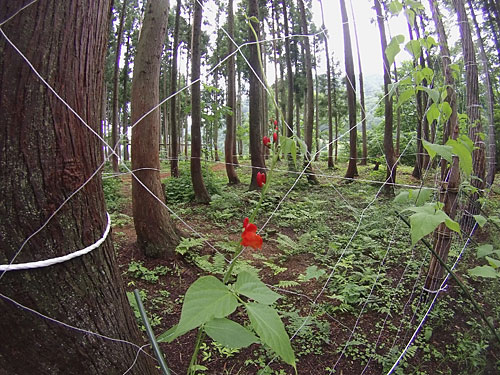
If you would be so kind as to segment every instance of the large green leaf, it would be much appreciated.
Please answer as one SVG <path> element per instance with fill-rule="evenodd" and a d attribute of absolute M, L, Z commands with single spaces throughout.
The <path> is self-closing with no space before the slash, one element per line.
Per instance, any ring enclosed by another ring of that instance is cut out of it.
<path fill-rule="evenodd" d="M 439 106 L 441 114 L 441 121 L 442 123 L 446 122 L 450 118 L 452 113 L 452 109 L 449 103 L 445 101 L 446 102 L 442 102 Z"/>
<path fill-rule="evenodd" d="M 176 332 L 177 328 L 177 324 L 176 324 L 162 334 L 157 337 L 156 340 L 159 342 L 168 342 L 172 341 L 169 339 L 174 336 Z M 176 336 L 174 337 L 179 337 L 177 336 Z"/>
<path fill-rule="evenodd" d="M 473 216 L 480 227 L 482 227 L 486 224 L 487 220 L 484 216 L 480 215 L 473 215 Z"/>
<path fill-rule="evenodd" d="M 410 199 L 414 199 L 416 207 L 417 206 L 421 206 L 432 196 L 433 192 L 434 191 L 428 188 L 422 188 L 420 189 L 414 189 L 410 191 Z"/>
<path fill-rule="evenodd" d="M 243 271 L 238 275 L 237 280 L 234 286 L 237 293 L 244 295 L 254 300 L 263 304 L 270 305 L 274 303 L 278 299 L 281 297 L 279 294 L 273 291 L 268 287 L 255 275 L 247 271 Z"/>
<path fill-rule="evenodd" d="M 421 46 L 419 41 L 417 40 L 411 40 L 405 45 L 405 49 L 412 55 L 415 60 L 420 58 L 421 54 Z"/>
<path fill-rule="evenodd" d="M 477 266 L 474 268 L 467 271 L 470 275 L 482 277 L 487 278 L 499 278 L 500 274 L 495 271 L 495 269 L 490 266 L 485 265 L 483 266 Z"/>
<path fill-rule="evenodd" d="M 215 318 L 204 324 L 204 331 L 214 340 L 225 347 L 236 349 L 246 347 L 254 343 L 258 342 L 258 338 L 250 331 L 239 324 L 226 318 Z"/>
<path fill-rule="evenodd" d="M 466 175 L 470 175 L 472 172 L 472 154 L 468 149 L 466 145 L 461 142 L 451 139 L 447 141 L 446 145 L 452 147 L 453 153 L 459 157 L 459 165 Z"/>
<path fill-rule="evenodd" d="M 399 14 L 403 8 L 403 4 L 400 1 L 396 0 L 392 0 L 389 4 L 388 8 L 390 12 L 394 15 Z"/>
<path fill-rule="evenodd" d="M 408 209 L 416 213 L 410 216 L 411 238 L 413 244 L 417 243 L 421 239 L 436 229 L 438 225 L 446 221 L 450 221 L 445 224 L 450 228 L 451 222 L 456 223 L 450 219 L 446 213 L 440 209 L 436 209 L 434 204 L 427 204 L 420 207 L 412 207 Z M 449 229 L 456 230 L 456 226 Z"/>
<path fill-rule="evenodd" d="M 409 9 L 405 9 L 404 13 L 406 17 L 408 22 L 413 29 L 415 24 L 416 15 L 414 11 Z"/>
<path fill-rule="evenodd" d="M 422 142 L 424 147 L 431 157 L 432 158 L 433 158 L 438 154 L 446 160 L 451 163 L 453 154 L 452 150 L 453 150 L 451 146 L 441 145 L 431 143 L 423 139 Z"/>
<path fill-rule="evenodd" d="M 289 154 L 291 154 L 295 165 L 296 165 L 296 143 L 293 139 L 283 136 L 281 137 L 280 138 L 280 142 L 282 151 L 285 156 Z"/>
<path fill-rule="evenodd" d="M 428 109 L 426 115 L 427 120 L 429 124 L 430 124 L 434 123 L 432 122 L 439 119 L 440 113 L 438 106 L 437 107 L 436 103 L 432 103 L 430 107 Z"/>
<path fill-rule="evenodd" d="M 393 64 L 395 57 L 400 51 L 400 44 L 404 42 L 404 35 L 398 35 L 394 37 L 393 37 L 387 47 L 386 46 L 385 54 L 388 60 L 389 66 Z"/>
<path fill-rule="evenodd" d="M 179 322 L 175 333 L 166 339 L 169 343 L 179 336 L 209 321 L 214 318 L 223 318 L 234 312 L 238 304 L 236 297 L 233 294 L 220 280 L 213 276 L 204 276 L 195 281 L 186 292 Z"/>
<path fill-rule="evenodd" d="M 486 244 L 479 246 L 477 249 L 477 257 L 480 258 L 490 254 L 494 253 L 494 249 L 492 245 L 490 244 Z"/>
<path fill-rule="evenodd" d="M 410 87 L 411 88 L 409 88 L 401 93 L 400 93 L 397 104 L 395 109 L 399 108 L 400 106 L 415 96 L 415 89 Z"/>
<path fill-rule="evenodd" d="M 417 90 L 421 91 L 425 91 L 427 93 L 434 103 L 438 104 L 440 100 L 440 93 L 438 89 L 435 89 L 424 86 L 417 86 Z"/>
<path fill-rule="evenodd" d="M 295 367 L 295 356 L 290 344 L 290 340 L 282 322 L 276 311 L 272 308 L 270 306 L 258 303 L 247 303 L 245 306 L 252 325 L 255 331 L 259 336 L 262 342 L 266 344 L 280 356 L 283 361 Z"/>
<path fill-rule="evenodd" d="M 486 256 L 485 258 L 488 262 L 491 267 L 495 269 L 499 268 L 500 266 L 500 260 Z"/>

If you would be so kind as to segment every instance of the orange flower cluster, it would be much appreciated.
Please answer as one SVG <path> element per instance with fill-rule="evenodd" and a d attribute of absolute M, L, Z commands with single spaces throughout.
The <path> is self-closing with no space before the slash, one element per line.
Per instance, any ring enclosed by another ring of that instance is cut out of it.
<path fill-rule="evenodd" d="M 241 245 L 247 247 L 251 247 L 254 249 L 262 249 L 263 240 L 262 237 L 256 234 L 257 228 L 255 224 L 249 223 L 249 219 L 245 217 L 243 224 L 244 231 L 241 236 L 242 238 Z"/>

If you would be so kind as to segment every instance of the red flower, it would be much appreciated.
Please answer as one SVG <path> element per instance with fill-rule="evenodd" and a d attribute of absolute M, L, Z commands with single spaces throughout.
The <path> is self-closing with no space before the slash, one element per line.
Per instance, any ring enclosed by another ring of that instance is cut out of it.
<path fill-rule="evenodd" d="M 278 122 L 277 120 L 274 120 L 274 124 L 277 128 Z"/>
<path fill-rule="evenodd" d="M 270 142 L 270 138 L 266 136 L 263 137 L 263 142 L 264 146 L 268 146 L 268 145 Z"/>
<path fill-rule="evenodd" d="M 276 143 L 278 138 L 276 131 L 275 133 L 274 131 L 273 136 L 273 142 Z"/>
<path fill-rule="evenodd" d="M 245 246 L 246 247 L 251 247 L 254 249 L 262 249 L 262 245 L 263 241 L 262 237 L 256 234 L 257 228 L 255 224 L 251 223 L 247 223 L 247 225 L 243 228 L 245 228 L 241 236 L 242 238 L 241 245 Z M 249 219 L 245 218 L 244 224 Z"/>
<path fill-rule="evenodd" d="M 249 219 L 250 218 L 246 217 L 243 222 L 243 228 L 246 228 L 249 223 Z"/>
<path fill-rule="evenodd" d="M 261 187 L 266 183 L 266 174 L 264 173 L 258 172 L 256 177 L 257 183 L 258 186 Z"/>

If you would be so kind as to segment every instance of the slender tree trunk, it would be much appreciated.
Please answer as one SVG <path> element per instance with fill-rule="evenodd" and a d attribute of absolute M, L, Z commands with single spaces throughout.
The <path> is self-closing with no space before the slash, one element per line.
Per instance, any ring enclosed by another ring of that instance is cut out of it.
<path fill-rule="evenodd" d="M 169 149 L 168 145 L 169 141 L 169 110 L 168 101 L 165 101 L 161 107 L 162 113 L 163 111 L 161 126 L 162 131 L 160 135 L 160 143 L 163 143 L 163 148 L 165 155 L 169 156 Z M 167 64 L 166 60 L 162 67 L 163 71 L 162 80 L 162 95 L 161 95 L 164 99 L 168 97 L 168 83 L 170 76 L 167 68 L 168 62 Z"/>
<path fill-rule="evenodd" d="M 319 82 L 317 70 L 317 64 L 315 62 L 314 67 L 315 93 L 315 133 L 316 151 L 314 160 L 317 161 L 319 160 L 320 151 L 319 136 Z M 316 43 L 316 39 L 314 39 L 314 61 L 317 62 L 316 51 L 317 50 Z"/>
<path fill-rule="evenodd" d="M 415 161 L 414 168 L 412 172 L 412 176 L 416 179 L 421 179 L 424 163 L 424 154 L 425 150 L 423 146 L 423 125 L 425 120 L 425 113 L 426 101 L 424 98 L 424 93 L 422 90 L 418 90 L 416 94 L 417 124 L 416 122 L 416 143 L 417 141 L 416 147 L 417 149 Z M 413 29 L 410 23 L 408 21 L 408 28 L 410 40 L 414 40 Z M 413 63 L 414 68 L 418 65 L 415 59 Z"/>
<path fill-rule="evenodd" d="M 134 223 L 137 235 L 138 244 L 147 257 L 174 257 L 175 249 L 179 241 L 179 237 L 167 210 L 160 202 L 164 202 L 165 196 L 160 179 L 159 142 L 160 114 L 158 108 L 141 120 L 132 130 L 132 168 L 135 172 L 135 177 L 132 181 L 132 199 Z M 144 114 L 159 103 L 159 93 L 160 59 L 166 32 L 168 13 L 168 3 L 161 0 L 149 0 L 146 6 L 143 24 L 134 61 L 134 71 L 132 85 L 132 123 L 136 123 Z"/>
<path fill-rule="evenodd" d="M 443 142 L 445 143 L 449 138 L 453 139 L 457 139 L 459 131 L 458 120 L 456 94 L 454 88 L 455 82 L 452 74 L 450 52 L 448 46 L 446 34 L 439 10 L 437 0 L 429 0 L 429 2 L 438 37 L 447 93 L 446 100 L 449 104 L 452 110 L 451 115 L 443 130 Z M 441 182 L 439 199 L 443 204 L 443 211 L 453 220 L 456 214 L 458 193 L 460 182 L 459 162 L 457 156 L 454 156 L 450 167 L 445 159 L 441 159 Z M 443 260 L 447 259 L 452 239 L 451 230 L 443 223 L 438 226 L 434 233 L 434 249 L 440 256 Z M 443 273 L 443 268 L 436 257 L 432 256 L 430 263 L 426 283 L 426 288 L 431 291 L 438 289 L 442 279 Z"/>
<path fill-rule="evenodd" d="M 422 113 L 422 120 L 421 124 L 422 128 L 421 135 L 426 141 L 431 142 L 430 130 L 429 126 L 433 124 L 428 123 L 427 117 L 425 114 L 430 104 L 429 99 L 429 95 L 424 91 L 418 90 L 421 99 Z M 430 157 L 422 144 L 421 148 L 422 152 L 422 168 L 426 170 L 429 169 Z M 420 67 L 423 68 L 426 66 L 426 63 L 423 51 L 420 48 Z M 421 34 L 418 26 L 415 22 L 415 28 L 417 40 L 421 39 Z M 429 82 L 425 78 L 421 83 L 424 87 L 428 87 L 431 82 Z"/>
<path fill-rule="evenodd" d="M 323 39 L 325 47 L 325 53 L 327 68 L 327 74 L 328 108 L 328 134 L 329 138 L 328 149 L 328 168 L 331 169 L 334 167 L 333 154 L 333 126 L 332 115 L 333 117 L 332 108 L 332 87 L 330 58 L 329 54 L 328 43 L 327 31 L 325 26 L 323 5 L 322 0 L 320 0 L 321 13 L 322 21 Z"/>
<path fill-rule="evenodd" d="M 236 97 L 235 93 L 236 89 L 235 77 L 236 79 L 235 66 L 235 56 L 233 55 L 235 48 L 232 40 L 228 41 L 228 53 L 230 56 L 227 63 L 228 86 L 227 91 L 227 106 L 231 112 L 226 114 L 226 123 L 225 154 L 226 171 L 228 178 L 230 184 L 237 184 L 240 182 L 235 170 L 233 162 L 233 147 L 235 139 L 235 128 L 236 106 Z M 228 33 L 231 38 L 232 39 L 234 38 L 234 19 L 233 0 L 228 0 Z"/>
<path fill-rule="evenodd" d="M 389 86 L 391 83 L 390 72 L 390 68 L 385 51 L 387 47 L 387 43 L 385 31 L 384 20 L 381 7 L 379 0 L 374 0 L 375 7 L 381 42 L 383 60 L 384 76 L 384 94 L 385 114 L 384 143 L 384 151 L 386 160 L 387 168 L 385 191 L 388 194 L 394 194 L 394 184 L 396 181 L 396 168 L 397 168 L 394 151 L 393 138 L 393 105 L 392 96 L 389 95 Z"/>
<path fill-rule="evenodd" d="M 179 33 L 181 13 L 181 0 L 177 0 L 175 15 L 174 33 L 173 37 L 172 56 L 170 84 L 170 91 L 171 95 L 170 104 L 170 124 L 171 122 L 170 131 L 170 147 L 171 153 L 170 166 L 171 176 L 176 178 L 179 177 L 179 171 L 178 162 L 179 156 L 178 147 L 179 149 L 178 138 L 179 120 L 177 116 L 177 95 L 173 95 L 177 90 L 177 77 L 178 73 L 177 70 L 178 61 L 177 63 L 179 44 Z"/>
<path fill-rule="evenodd" d="M 487 55 L 483 40 L 473 7 L 471 0 L 468 0 L 469 7 L 475 28 L 480 50 L 480 54 L 483 66 L 483 72 L 485 79 L 486 90 L 487 112 L 489 125 L 488 126 L 488 142 L 487 167 L 486 186 L 491 187 L 494 180 L 496 169 L 496 150 L 495 135 L 494 112 L 494 96 L 491 78 L 489 73 L 490 69 Z"/>
<path fill-rule="evenodd" d="M 288 86 L 287 93 L 287 106 L 285 123 L 284 125 L 287 129 L 286 133 L 287 137 L 292 138 L 293 136 L 293 121 L 294 115 L 293 111 L 294 95 L 294 77 L 292 68 L 291 53 L 289 33 L 288 16 L 287 4 L 285 0 L 281 0 L 284 22 L 285 46 L 285 57 L 287 69 L 287 82 Z M 291 155 L 288 156 L 289 162 L 289 168 L 294 170 L 295 166 L 291 160 Z"/>
<path fill-rule="evenodd" d="M 396 157 L 399 157 L 400 153 L 400 145 L 401 123 L 401 107 L 398 107 L 396 111 L 396 146 L 395 153 Z M 395 82 L 398 82 L 399 80 L 396 63 L 394 63 L 394 76 Z M 396 101 L 399 102 L 399 88 L 397 87 L 395 91 L 396 91 Z"/>
<path fill-rule="evenodd" d="M 310 47 L 309 38 L 305 36 L 302 40 L 305 51 L 305 55 L 306 89 L 305 111 L 304 132 L 304 140 L 307 147 L 307 155 L 305 155 L 305 162 L 308 166 L 306 171 L 308 180 L 311 183 L 317 184 L 318 182 L 317 178 L 314 174 L 311 162 L 312 155 L 313 130 L 314 122 L 314 94 L 312 68 L 312 56 Z M 302 32 L 306 35 L 308 34 L 308 30 L 304 4 L 303 0 L 298 0 L 302 26 Z"/>
<path fill-rule="evenodd" d="M 120 147 L 118 143 L 118 134 L 119 102 L 118 98 L 119 94 L 119 76 L 120 66 L 121 48 L 123 36 L 123 29 L 127 6 L 127 0 L 123 0 L 122 7 L 120 13 L 120 17 L 116 40 L 115 53 L 115 63 L 113 77 L 113 101 L 112 124 L 112 145 L 116 154 L 112 154 L 112 168 L 115 173 L 119 173 L 118 159 L 118 155 L 120 155 Z"/>
<path fill-rule="evenodd" d="M 349 162 L 345 177 L 348 178 L 353 178 L 358 175 L 357 166 L 357 130 L 356 107 L 356 84 L 353 60 L 348 18 L 345 4 L 345 0 L 340 0 L 340 4 L 343 26 L 344 44 L 345 58 L 346 80 L 347 99 L 349 120 L 350 138 L 350 155 Z"/>
<path fill-rule="evenodd" d="M 355 39 L 356 44 L 358 65 L 359 72 L 360 98 L 361 113 L 362 135 L 362 155 L 360 165 L 367 166 L 367 144 L 366 113 L 365 98 L 363 73 L 361 59 L 361 52 L 359 46 L 358 36 L 355 15 L 352 5 L 352 0 L 350 1 L 351 9 L 351 13 L 353 20 Z"/>
<path fill-rule="evenodd" d="M 236 152 L 236 130 L 238 125 L 241 125 L 241 95 L 236 95 L 236 118 L 234 124 L 234 131 L 235 137 L 234 135 L 233 152 L 233 163 L 235 166 L 239 166 L 238 159 L 238 155 L 243 156 L 243 140 L 240 138 L 238 141 L 238 152 Z M 242 70 L 238 69 L 238 75 L 237 73 L 238 83 L 238 93 L 241 93 L 241 71 Z M 236 66 L 236 60 L 235 63 Z"/>
<path fill-rule="evenodd" d="M 333 106 L 335 109 L 334 113 L 335 129 L 335 135 L 334 150 L 335 148 L 334 158 L 335 164 L 338 160 L 338 140 L 339 136 L 338 132 L 339 126 L 339 115 L 337 107 L 337 93 L 336 86 L 337 88 L 336 78 L 335 73 L 336 75 L 335 69 L 332 70 L 333 78 Z"/>
<path fill-rule="evenodd" d="M 470 196 L 461 221 L 461 228 L 467 234 L 471 233 L 475 223 L 474 215 L 479 214 L 480 204 L 478 200 L 485 185 L 485 146 L 484 142 L 481 138 L 482 127 L 481 120 L 481 107 L 479 99 L 479 90 L 478 71 L 471 31 L 463 0 L 453 0 L 453 4 L 456 10 L 462 43 L 462 47 L 466 72 L 466 86 L 467 90 L 466 97 L 467 112 L 469 123 L 469 137 L 474 143 L 474 150 L 472 154 L 473 169 L 471 185 L 479 190 Z"/>
<path fill-rule="evenodd" d="M 493 37 L 493 43 L 496 49 L 498 59 L 500 62 L 500 39 L 498 35 L 498 32 L 500 32 L 500 29 L 497 30 L 497 27 L 500 27 L 496 22 L 500 22 L 497 18 L 496 21 L 494 15 L 490 10 L 488 2 L 484 2 L 486 3 L 483 3 L 483 17 L 488 20 L 488 24 Z"/>
<path fill-rule="evenodd" d="M 279 29 L 279 23 L 277 22 L 278 18 L 278 14 L 276 11 L 276 1 L 274 0 L 272 3 L 272 13 L 271 34 L 273 42 L 273 60 L 275 80 L 275 86 L 274 84 L 275 94 L 274 92 L 275 98 L 274 119 L 279 121 L 279 116 L 280 94 L 279 90 L 280 84 L 278 78 L 278 59 L 277 54 L 278 48 L 276 40 L 276 35 L 280 36 L 279 30 L 276 30 L 277 26 Z M 278 136 L 280 133 L 278 130 L 277 132 Z M 274 129 L 274 123 L 273 126 Z"/>
<path fill-rule="evenodd" d="M 249 109 L 250 151 L 252 170 L 252 176 L 249 188 L 252 190 L 258 189 L 257 181 L 256 177 L 258 172 L 262 172 L 265 167 L 262 151 L 262 140 L 260 123 L 261 117 L 261 89 L 262 71 L 259 61 L 257 45 L 255 43 L 250 45 L 250 52 L 249 61 L 252 68 L 255 73 L 250 73 Z M 248 16 L 259 18 L 258 9 L 258 0 L 248 0 Z M 259 23 L 251 21 L 258 40 L 260 33 L 260 27 Z M 254 33 L 249 26 L 249 42 L 257 42 Z"/>
<path fill-rule="evenodd" d="M 243 144 L 241 138 L 238 141 L 238 146 L 239 148 L 237 153 L 237 126 L 241 124 L 242 120 L 241 101 L 241 95 L 237 95 L 236 104 L 236 109 L 237 115 L 234 122 L 234 134 L 235 134 L 233 146 L 233 163 L 236 167 L 239 166 L 238 155 L 243 156 Z M 241 70 L 238 69 L 237 77 L 238 85 L 238 93 L 241 93 Z M 235 59 L 235 67 L 237 61 Z"/>
<path fill-rule="evenodd" d="M 202 8 L 202 4 L 203 0 L 193 0 L 193 8 L 194 6 L 191 49 L 191 81 L 194 82 L 191 88 L 192 102 L 191 110 L 192 112 L 191 135 L 191 178 L 195 195 L 195 198 L 197 202 L 206 204 L 210 202 L 210 197 L 204 183 L 201 168 L 201 84 L 199 80 L 200 76 L 201 54 L 201 48 L 200 44 L 201 40 Z"/>
<path fill-rule="evenodd" d="M 103 235 L 107 224 L 105 203 L 100 175 L 94 175 L 102 161 L 102 144 L 95 135 L 99 130 L 102 105 L 105 55 L 111 6 L 110 1 L 90 2 L 85 0 L 68 2 L 46 0 L 34 3 L 1 26 L 2 31 L 25 56 L 47 82 L 85 121 L 89 128 L 74 116 L 64 104 L 51 93 L 4 37 L 0 37 L 0 197 L 0 264 L 34 262 L 67 255 L 96 243 Z M 44 268 L 0 272 L 0 331 L 2 335 L 0 354 L 0 373 L 16 375 L 33 374 L 123 374 L 134 362 L 129 374 L 156 374 L 154 363 L 127 341 L 140 345 L 144 344 L 129 306 L 115 257 L 110 234 L 99 247 L 85 255 Z M 2 1 L 0 5 L 0 19 L 5 20 L 23 6 L 23 1 Z M 112 341 L 102 336 L 113 337 Z"/>
<path fill-rule="evenodd" d="M 124 161 L 129 161 L 130 157 L 129 152 L 129 143 L 128 130 L 129 122 L 128 105 L 129 101 L 128 90 L 129 70 L 130 54 L 130 35 L 131 34 L 127 33 L 127 38 L 123 72 L 123 87 L 122 100 L 123 104 L 122 113 L 123 149 L 123 155 Z"/>

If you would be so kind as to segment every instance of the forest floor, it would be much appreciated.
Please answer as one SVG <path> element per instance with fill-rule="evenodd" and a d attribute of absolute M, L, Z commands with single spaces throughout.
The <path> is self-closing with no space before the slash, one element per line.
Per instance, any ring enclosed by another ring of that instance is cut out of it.
<path fill-rule="evenodd" d="M 282 296 L 275 304 L 290 336 L 299 374 L 386 374 L 399 357 L 428 308 L 432 297 L 423 290 L 430 252 L 422 245 L 411 246 L 409 230 L 394 212 L 403 212 L 406 207 L 379 191 L 386 171 L 374 171 L 372 166 L 358 166 L 359 175 L 354 182 L 342 179 L 344 168 L 328 170 L 324 162 L 314 165 L 321 184 L 311 186 L 303 176 L 297 183 L 297 174 L 277 171 L 256 220 L 259 230 L 268 221 L 261 235 L 265 239 L 262 250 L 246 249 L 234 271 L 251 270 Z M 135 289 L 139 289 L 156 336 L 178 323 L 186 289 L 200 276 L 211 275 L 221 278 L 240 238 L 243 218 L 249 216 L 259 198 L 258 192 L 248 190 L 251 169 L 243 165 L 237 169 L 241 185 L 227 186 L 224 164 L 204 163 L 205 182 L 212 196 L 211 205 L 200 205 L 190 201 L 188 165 L 181 165 L 181 177 L 176 180 L 169 178 L 167 166 L 162 176 L 167 187 L 167 204 L 184 222 L 174 219 L 177 226 L 188 233 L 185 223 L 202 235 L 203 239 L 192 233 L 177 249 L 183 260 L 145 259 L 137 245 L 132 216 L 130 176 L 124 175 L 107 190 L 108 207 L 113 206 L 113 235 L 119 266 L 129 294 Z M 450 281 L 394 373 L 400 374 L 500 374 L 500 347 L 492 338 L 484 323 L 454 281 Z M 225 348 L 206 337 L 198 354 L 199 374 L 294 374 L 293 368 L 280 361 L 269 348 L 258 344 L 239 350 Z M 467 248 L 458 267 L 457 275 L 473 292 L 474 297 L 498 326 L 500 322 L 500 286 L 497 279 L 481 279 L 468 275 L 467 270 L 485 262 L 476 258 L 475 244 Z M 172 374 L 186 374 L 196 339 L 196 329 L 169 343 L 160 343 Z M 475 236 L 475 240 L 500 248 L 499 229 L 488 222 Z M 498 218 L 500 203 L 498 179 L 484 207 L 485 214 Z M 400 167 L 398 171 L 397 183 L 412 186 L 420 185 L 411 176 L 411 167 Z M 465 240 L 455 236 L 449 257 L 452 262 L 462 249 Z M 230 317 L 244 325 L 245 315 L 238 310 Z M 430 176 L 425 184 L 434 188 L 434 179 Z M 399 185 L 395 194 L 410 188 Z"/>

